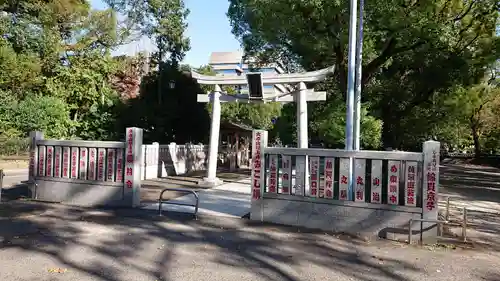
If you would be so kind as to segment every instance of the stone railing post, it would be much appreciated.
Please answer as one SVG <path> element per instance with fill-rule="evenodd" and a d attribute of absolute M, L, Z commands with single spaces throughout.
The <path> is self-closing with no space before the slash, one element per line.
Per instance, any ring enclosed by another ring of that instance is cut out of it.
<path fill-rule="evenodd" d="M 250 218 L 253 220 L 259 220 L 263 221 L 263 210 L 262 197 L 264 192 L 265 184 L 265 159 L 264 150 L 267 146 L 268 138 L 268 132 L 264 130 L 253 130 L 252 147 L 252 155 L 251 178 L 251 188 L 252 192 L 251 207 L 251 211 Z"/>
<path fill-rule="evenodd" d="M 131 127 L 126 128 L 125 155 L 125 163 L 124 186 L 124 198 L 131 207 L 140 207 L 140 202 L 141 172 L 141 161 L 143 161 L 142 140 L 143 142 L 143 130 L 139 128 Z"/>
<path fill-rule="evenodd" d="M 30 147 L 29 170 L 29 189 L 31 193 L 31 197 L 36 200 L 36 190 L 35 177 L 37 176 L 38 166 L 38 151 L 37 142 L 44 139 L 44 136 L 42 132 L 36 131 L 34 131 L 30 133 L 31 144 L 30 142 Z"/>
<path fill-rule="evenodd" d="M 424 158 L 423 165 L 423 182 L 422 201 L 423 219 L 432 220 L 438 220 L 438 205 L 439 183 L 439 173 L 440 151 L 440 143 L 436 141 L 426 141 L 423 145 L 423 154 Z M 434 223 L 430 222 L 428 223 L 424 222 L 422 225 L 423 236 L 426 243 L 433 243 L 437 242 L 438 226 Z"/>

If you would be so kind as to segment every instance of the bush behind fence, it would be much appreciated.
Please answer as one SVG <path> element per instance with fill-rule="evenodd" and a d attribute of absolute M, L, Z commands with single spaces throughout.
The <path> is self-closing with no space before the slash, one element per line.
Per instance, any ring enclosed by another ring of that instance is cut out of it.
<path fill-rule="evenodd" d="M 30 140 L 30 138 L 2 138 L 0 135 L 0 157 L 11 156 L 28 156 L 29 152 Z"/>

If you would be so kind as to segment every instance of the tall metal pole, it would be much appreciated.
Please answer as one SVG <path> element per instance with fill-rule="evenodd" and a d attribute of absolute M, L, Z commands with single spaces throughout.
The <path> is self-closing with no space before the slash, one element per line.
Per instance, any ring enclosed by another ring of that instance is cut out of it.
<path fill-rule="evenodd" d="M 356 33 L 357 11 L 357 0 L 350 0 L 350 10 L 349 33 L 348 60 L 347 94 L 346 101 L 347 105 L 346 124 L 346 142 L 345 146 L 346 150 L 353 150 L 353 129 L 354 107 L 355 85 L 355 67 L 356 45 Z M 351 157 L 350 161 L 349 174 L 348 195 L 348 199 L 352 201 L 354 189 L 353 188 L 353 160 Z"/>
<path fill-rule="evenodd" d="M 356 150 L 360 150 L 360 139 L 361 117 L 361 105 L 362 71 L 362 60 L 363 38 L 363 24 L 364 4 L 364 0 L 359 0 L 359 19 L 357 29 L 357 37 L 356 60 L 356 82 L 354 116 L 354 125 L 353 140 L 354 138 L 353 149 Z"/>

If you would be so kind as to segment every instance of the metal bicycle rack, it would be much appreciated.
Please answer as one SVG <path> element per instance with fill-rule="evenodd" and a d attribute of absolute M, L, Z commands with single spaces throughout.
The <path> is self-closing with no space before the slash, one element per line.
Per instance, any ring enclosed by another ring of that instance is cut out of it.
<path fill-rule="evenodd" d="M 443 233 L 442 226 L 452 224 L 449 220 L 449 200 L 447 200 L 447 202 L 446 215 L 445 213 L 446 218 L 447 219 L 443 220 L 419 219 L 415 218 L 409 220 L 408 227 L 408 244 L 412 245 L 412 230 L 411 228 L 414 221 L 417 221 L 422 223 L 425 222 L 431 223 L 435 223 L 439 225 L 439 231 L 438 235 L 442 235 Z M 467 208 L 463 208 L 462 214 L 463 216 L 461 224 L 460 224 L 462 228 L 462 242 L 467 242 L 467 228 L 468 220 L 467 216 L 468 212 Z"/>
<path fill-rule="evenodd" d="M 162 213 L 162 204 L 166 204 L 182 206 L 187 206 L 194 207 L 194 215 L 196 219 L 199 205 L 199 197 L 197 192 L 193 190 L 177 188 L 166 188 L 161 191 L 158 201 L 159 205 L 159 214 L 161 217 Z M 166 200 L 163 199 L 163 194 L 168 191 L 172 191 L 181 192 L 189 194 L 192 194 L 195 198 L 195 204 L 183 203 L 177 202 L 173 202 Z"/>

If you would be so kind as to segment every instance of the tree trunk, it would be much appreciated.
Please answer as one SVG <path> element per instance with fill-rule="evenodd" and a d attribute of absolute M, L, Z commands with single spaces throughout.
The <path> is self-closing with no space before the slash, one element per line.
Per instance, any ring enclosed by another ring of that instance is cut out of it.
<path fill-rule="evenodd" d="M 394 134 L 394 122 L 398 119 L 393 118 L 393 116 L 392 109 L 388 106 L 384 106 L 382 107 L 382 111 L 381 118 L 383 123 L 382 128 L 382 144 L 384 149 L 396 149 L 397 145 L 396 141 L 396 137 Z"/>
<path fill-rule="evenodd" d="M 391 126 L 384 122 L 382 129 L 382 143 L 384 150 L 388 149 L 391 150 L 396 148 L 395 138 L 394 137 Z"/>
<path fill-rule="evenodd" d="M 474 147 L 475 158 L 479 158 L 481 154 L 481 145 L 479 140 L 479 136 L 477 128 L 475 125 L 471 125 L 472 137 L 473 137 Z"/>

